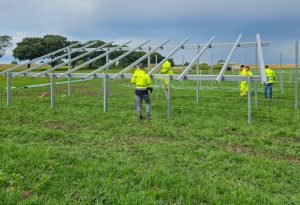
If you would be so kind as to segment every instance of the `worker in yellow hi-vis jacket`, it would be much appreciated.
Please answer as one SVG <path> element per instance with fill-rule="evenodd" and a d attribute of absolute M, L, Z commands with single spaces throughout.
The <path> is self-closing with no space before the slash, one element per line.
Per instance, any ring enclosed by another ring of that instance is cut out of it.
<path fill-rule="evenodd" d="M 275 79 L 275 72 L 271 69 L 270 69 L 268 65 L 265 65 L 266 76 L 267 78 L 267 83 L 264 83 L 264 96 L 266 99 L 269 91 L 269 99 L 272 99 L 272 89 L 273 83 Z"/>
<path fill-rule="evenodd" d="M 162 68 L 160 73 L 165 74 L 173 75 L 173 71 L 171 65 L 171 63 L 168 59 L 167 61 L 163 63 Z M 164 80 L 163 83 L 164 81 L 164 85 L 167 90 L 168 86 L 168 80 Z"/>
<path fill-rule="evenodd" d="M 240 96 L 246 96 L 248 93 L 248 82 L 246 81 L 241 81 L 240 84 Z M 249 66 L 243 67 L 241 66 L 242 71 L 240 73 L 241 76 L 251 76 L 254 74 L 250 71 L 250 67 Z"/>
<path fill-rule="evenodd" d="M 137 67 L 134 72 L 134 75 L 137 76 L 140 74 L 141 74 L 145 73 L 138 67 Z M 137 98 L 135 95 L 134 102 L 134 106 L 136 110 L 137 108 Z M 140 65 L 142 65 L 141 63 Z"/>
<path fill-rule="evenodd" d="M 133 77 L 131 79 L 131 83 L 135 84 L 135 96 L 137 107 L 136 106 L 138 117 L 139 121 L 140 120 L 143 118 L 142 115 L 142 105 L 143 99 L 146 103 L 146 117 L 149 121 L 151 118 L 151 102 L 150 97 L 148 91 L 150 91 L 152 93 L 153 90 L 151 78 L 145 70 L 145 66 L 142 62 L 139 66 L 139 71 L 133 75 Z"/>

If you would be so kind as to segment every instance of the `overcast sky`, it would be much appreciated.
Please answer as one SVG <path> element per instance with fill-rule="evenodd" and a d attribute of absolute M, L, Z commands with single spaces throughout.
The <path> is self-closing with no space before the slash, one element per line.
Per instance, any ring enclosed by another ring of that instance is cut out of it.
<path fill-rule="evenodd" d="M 169 44 L 180 43 L 185 37 L 191 37 L 189 44 L 207 42 L 212 35 L 216 36 L 214 43 L 229 42 L 234 42 L 238 35 L 242 34 L 242 42 L 255 41 L 255 33 L 260 33 L 262 40 L 273 44 L 269 47 L 264 49 L 266 63 L 279 63 L 279 52 L 282 51 L 284 56 L 284 62 L 288 63 L 293 61 L 293 41 L 300 39 L 300 0 L 153 0 L 149 1 L 137 0 L 0 0 L 1 35 L 12 35 L 14 43 L 19 42 L 25 37 L 41 37 L 47 34 L 56 34 L 66 36 L 70 40 L 85 41 L 95 39 L 106 40 L 113 40 L 119 44 L 131 39 L 137 44 L 150 38 L 155 45 L 168 38 L 173 39 Z M 232 60 L 243 63 L 254 63 L 254 49 L 238 49 Z M 201 61 L 210 62 L 212 52 L 215 61 L 221 59 L 226 59 L 230 49 L 210 49 Z M 174 57 L 179 64 L 184 54 L 186 61 L 190 61 L 196 51 L 181 52 Z M 11 50 L 7 55 L 0 59 L 0 63 L 12 61 Z"/>

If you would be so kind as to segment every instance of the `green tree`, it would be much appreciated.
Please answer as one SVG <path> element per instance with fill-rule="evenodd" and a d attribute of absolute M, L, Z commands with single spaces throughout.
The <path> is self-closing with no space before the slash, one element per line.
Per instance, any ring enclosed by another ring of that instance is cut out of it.
<path fill-rule="evenodd" d="M 45 47 L 45 53 L 50 53 L 65 47 L 69 45 L 69 43 L 67 40 L 67 38 L 59 35 L 45 35 L 43 38 L 44 43 Z M 60 52 L 53 55 L 52 55 L 48 58 L 52 59 L 63 54 L 65 52 Z M 55 61 L 49 64 L 52 66 L 53 67 L 59 62 Z"/>
<path fill-rule="evenodd" d="M 4 36 L 0 36 L 0 58 L 4 55 L 5 55 L 6 50 L 7 48 L 12 46 L 12 41 L 11 43 L 12 37 L 7 35 L 2 35 Z"/>
<path fill-rule="evenodd" d="M 17 43 L 17 47 L 14 49 L 13 50 L 13 57 L 21 61 L 30 60 L 32 60 L 45 54 L 48 51 L 45 49 L 45 45 L 44 42 L 42 38 L 34 37 L 29 37 L 25 38 L 20 42 Z M 29 68 L 30 67 L 30 63 L 26 66 Z"/>

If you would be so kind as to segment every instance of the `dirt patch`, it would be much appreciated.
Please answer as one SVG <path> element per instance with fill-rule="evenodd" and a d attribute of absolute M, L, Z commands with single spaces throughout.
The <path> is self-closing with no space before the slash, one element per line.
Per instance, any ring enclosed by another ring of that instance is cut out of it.
<path fill-rule="evenodd" d="M 272 155 L 272 154 L 265 151 L 263 151 L 259 150 L 259 151 L 252 148 L 241 145 L 226 145 L 225 144 L 224 149 L 231 152 L 240 153 L 246 154 L 254 156 L 259 156 L 281 160 L 290 162 L 295 164 L 299 164 L 300 163 L 300 159 L 296 158 L 297 157 L 287 156 L 280 156 Z"/>
<path fill-rule="evenodd" d="M 42 126 L 43 126 L 47 128 L 54 129 L 69 130 L 75 130 L 79 128 L 79 126 L 77 125 L 73 125 L 67 124 L 60 122 L 53 122 L 49 121 L 51 122 L 43 122 Z"/>
<path fill-rule="evenodd" d="M 295 142 L 293 143 L 300 143 L 300 136 L 287 137 L 281 136 L 280 136 L 273 137 L 277 140 L 285 143 Z"/>
<path fill-rule="evenodd" d="M 23 190 L 21 193 L 21 197 L 23 200 L 31 198 L 34 194 L 35 193 L 31 190 Z"/>
<path fill-rule="evenodd" d="M 253 150 L 251 148 L 243 146 L 239 146 L 235 145 L 236 146 L 230 146 L 226 147 L 228 151 L 229 150 L 237 153 L 249 153 L 254 154 Z"/>

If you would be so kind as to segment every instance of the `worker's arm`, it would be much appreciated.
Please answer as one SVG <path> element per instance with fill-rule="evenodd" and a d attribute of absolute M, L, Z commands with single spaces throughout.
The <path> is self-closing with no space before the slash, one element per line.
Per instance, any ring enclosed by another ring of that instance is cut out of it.
<path fill-rule="evenodd" d="M 136 82 L 137 75 L 135 73 L 131 79 L 131 83 L 133 84 L 137 83 Z"/>
<path fill-rule="evenodd" d="M 164 68 L 162 69 L 161 70 L 162 75 L 163 74 L 167 73 L 170 68 Z"/>

